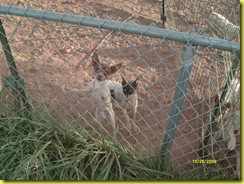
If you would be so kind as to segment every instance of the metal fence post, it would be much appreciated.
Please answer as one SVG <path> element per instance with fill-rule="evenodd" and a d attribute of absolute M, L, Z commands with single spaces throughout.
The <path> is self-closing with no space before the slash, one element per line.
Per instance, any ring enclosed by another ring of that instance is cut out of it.
<path fill-rule="evenodd" d="M 167 21 L 166 16 L 165 8 L 166 0 L 162 0 L 162 9 L 161 20 L 163 21 L 163 25 L 165 25 L 166 19 Z"/>
<path fill-rule="evenodd" d="M 14 60 L 9 44 L 3 27 L 2 21 L 0 19 L 0 39 L 8 64 L 11 75 L 11 77 L 7 78 L 5 78 L 5 84 L 11 86 L 12 88 L 14 99 L 14 107 L 16 112 L 18 113 L 21 108 L 21 99 L 20 99 L 21 97 L 23 101 L 25 106 L 30 110 L 30 108 L 24 89 L 24 81 L 20 77 L 16 66 Z"/>
<path fill-rule="evenodd" d="M 174 136 L 179 117 L 181 111 L 187 88 L 188 83 L 190 76 L 193 63 L 193 58 L 196 52 L 195 51 L 191 44 L 187 44 L 189 45 L 184 45 L 182 51 L 182 59 L 180 68 L 176 85 L 173 100 L 172 107 L 171 109 L 169 118 L 167 128 L 162 146 L 162 150 L 161 151 L 164 163 L 165 166 L 169 165 L 168 164 L 169 153 L 171 149 Z"/>

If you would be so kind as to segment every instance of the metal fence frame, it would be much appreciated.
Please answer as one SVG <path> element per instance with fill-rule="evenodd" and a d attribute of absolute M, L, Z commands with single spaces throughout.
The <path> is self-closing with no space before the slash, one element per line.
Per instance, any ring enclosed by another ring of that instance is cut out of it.
<path fill-rule="evenodd" d="M 124 23 L 116 21 L 96 18 L 85 16 L 73 15 L 69 15 L 65 13 L 60 13 L 56 12 L 35 10 L 30 8 L 26 9 L 13 6 L 0 6 L 0 14 L 4 14 L 13 15 L 31 18 L 42 20 L 54 21 L 59 22 L 79 25 L 98 28 L 99 29 L 105 29 L 127 33 L 135 34 L 157 38 L 174 41 L 180 42 L 185 44 L 190 43 L 194 45 L 205 47 L 211 45 L 212 48 L 238 53 L 240 52 L 240 43 L 226 40 L 222 39 L 218 39 L 210 37 L 194 34 L 168 30 L 159 28 L 152 26 L 147 26 L 139 25 L 128 23 Z"/>

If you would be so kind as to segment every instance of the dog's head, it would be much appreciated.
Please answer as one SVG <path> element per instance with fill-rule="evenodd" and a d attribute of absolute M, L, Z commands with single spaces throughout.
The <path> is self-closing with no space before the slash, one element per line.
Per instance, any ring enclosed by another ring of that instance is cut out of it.
<path fill-rule="evenodd" d="M 99 59 L 96 53 L 95 52 L 92 56 L 92 65 L 95 71 L 95 78 L 100 81 L 106 81 L 104 80 L 108 79 L 109 75 L 116 73 L 118 70 L 119 69 L 121 68 L 122 64 L 122 63 L 112 66 L 109 65 L 105 63 L 100 63 Z"/>
<path fill-rule="evenodd" d="M 126 81 L 123 77 L 122 75 L 122 80 L 123 92 L 127 98 L 131 95 L 136 92 L 137 86 L 137 84 L 138 76 L 135 80 L 131 81 Z"/>

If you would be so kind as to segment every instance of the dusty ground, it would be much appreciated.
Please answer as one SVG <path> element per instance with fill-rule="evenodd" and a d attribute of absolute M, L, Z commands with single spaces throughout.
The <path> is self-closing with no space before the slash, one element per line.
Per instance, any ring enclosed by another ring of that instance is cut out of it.
<path fill-rule="evenodd" d="M 141 75 L 139 82 L 139 106 L 136 124 L 140 127 L 140 132 L 130 133 L 124 126 L 118 110 L 116 114 L 122 121 L 118 120 L 119 130 L 118 141 L 134 153 L 138 154 L 146 150 L 153 153 L 161 147 L 167 125 L 181 57 L 180 53 L 182 45 L 164 40 L 108 31 L 92 28 L 24 18 L 20 17 L 0 15 L 14 56 L 19 73 L 25 81 L 26 93 L 35 107 L 45 102 L 57 114 L 74 123 L 74 127 L 83 127 L 91 134 L 93 129 L 91 122 L 94 111 L 88 99 L 83 98 L 73 89 L 84 89 L 92 78 L 92 69 L 88 59 L 91 53 L 97 48 L 100 59 L 104 61 L 115 63 L 123 63 L 123 67 L 120 72 L 125 75 L 127 79 L 133 80 L 136 76 Z M 193 72 L 190 82 L 190 87 L 186 96 L 176 132 L 171 153 L 171 162 L 186 169 L 196 167 L 191 161 L 197 158 L 197 148 L 199 144 L 202 123 L 208 114 L 208 99 L 204 97 L 209 91 L 202 91 L 216 85 L 218 78 L 214 79 L 210 86 L 206 84 L 208 74 L 218 75 L 213 69 L 221 66 L 215 62 L 208 64 L 207 59 L 198 57 L 195 61 L 201 61 L 205 66 L 194 63 Z M 30 6 L 39 10 L 53 10 L 57 12 L 69 12 L 73 14 L 84 15 L 88 14 L 95 17 L 106 18 L 122 21 L 130 21 L 137 24 L 150 25 L 154 24 L 158 27 L 163 28 L 162 22 L 159 18 L 161 1 L 152 0 L 138 1 L 116 1 L 108 0 L 102 1 L 74 0 L 70 1 L 60 0 L 48 0 L 40 1 L 22 0 L 16 1 L 6 0 L 3 5 L 17 5 L 25 8 Z M 2 76 L 10 76 L 2 50 L 0 50 L 0 68 Z M 202 55 L 212 51 L 210 59 L 216 61 L 221 59 L 216 51 L 212 49 L 198 53 Z M 117 81 L 121 81 L 120 74 L 116 74 L 112 78 Z M 165 26 L 169 29 L 173 29 L 172 22 L 170 20 Z M 111 131 L 109 126 L 104 122 L 105 131 Z M 73 46 L 73 50 L 66 52 Z"/>

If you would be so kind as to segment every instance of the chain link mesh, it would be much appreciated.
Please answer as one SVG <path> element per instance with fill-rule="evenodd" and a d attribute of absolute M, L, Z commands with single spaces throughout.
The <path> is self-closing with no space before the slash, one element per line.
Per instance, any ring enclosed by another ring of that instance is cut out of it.
<path fill-rule="evenodd" d="M 95 137 L 101 134 L 107 138 L 112 129 L 107 122 L 102 122 L 102 129 L 97 129 L 94 123 L 94 107 L 88 98 L 83 97 L 77 90 L 84 90 L 93 78 L 94 71 L 90 64 L 89 56 L 96 50 L 101 61 L 111 64 L 123 63 L 123 67 L 118 73 L 112 76 L 113 80 L 121 82 L 121 74 L 127 79 L 132 80 L 139 76 L 138 85 L 138 94 L 139 102 L 136 123 L 140 130 L 139 132 L 130 132 L 123 123 L 124 119 L 121 112 L 115 109 L 116 123 L 119 127 L 117 141 L 123 145 L 136 155 L 147 152 L 153 154 L 160 150 L 163 140 L 168 121 L 178 73 L 181 62 L 181 56 L 182 44 L 164 39 L 153 38 L 125 33 L 57 22 L 0 14 L 10 47 L 19 73 L 25 84 L 25 90 L 33 108 L 41 113 L 50 113 L 59 120 L 61 126 L 70 126 L 76 129 L 83 129 L 87 133 Z M 7 0 L 5 4 L 18 6 L 26 8 L 30 7 L 40 10 L 48 9 L 57 12 L 64 12 L 70 15 L 86 15 L 124 22 L 130 22 L 134 24 L 148 25 L 160 28 L 173 29 L 187 33 L 195 25 L 198 34 L 207 35 L 217 38 L 223 38 L 216 31 L 207 29 L 207 13 L 212 5 L 218 13 L 219 13 L 238 26 L 240 22 L 240 4 L 236 1 L 198 1 L 192 0 L 183 2 L 180 0 L 166 1 L 166 9 L 167 22 L 163 26 L 160 16 L 162 9 L 162 1 L 142 0 L 124 1 L 120 0 L 90 1 L 67 1 L 63 0 L 57 1 L 13 1 Z M 201 164 L 192 163 L 194 159 L 199 159 L 198 148 L 204 138 L 202 135 L 209 124 L 213 115 L 216 96 L 221 96 L 236 58 L 235 53 L 213 49 L 211 44 L 207 47 L 197 47 L 197 53 L 195 57 L 190 80 L 180 116 L 170 155 L 171 163 L 188 171 L 199 168 Z M 228 150 L 227 145 L 229 139 L 212 133 L 216 138 L 211 141 L 208 151 L 217 162 L 219 167 L 234 172 L 236 168 L 236 152 Z M 231 109 L 217 120 L 219 125 L 227 118 L 235 115 L 235 112 L 239 110 L 240 84 L 239 66 L 236 73 L 233 77 L 235 81 L 229 86 L 231 98 L 224 101 L 233 104 Z M 6 113 L 14 104 L 11 89 L 5 85 L 1 93 L 1 110 Z M 10 75 L 3 48 L 0 48 L 0 73 L 2 78 Z M 226 125 L 231 126 L 229 121 Z"/>

